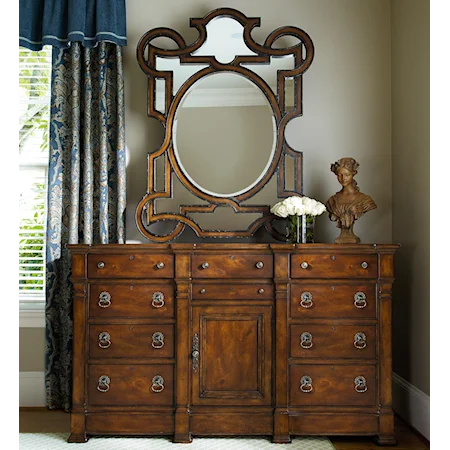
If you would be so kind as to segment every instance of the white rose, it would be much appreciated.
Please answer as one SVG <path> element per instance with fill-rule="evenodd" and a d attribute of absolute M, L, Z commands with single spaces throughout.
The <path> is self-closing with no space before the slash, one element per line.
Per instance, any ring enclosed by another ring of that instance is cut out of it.
<path fill-rule="evenodd" d="M 326 206 L 320 202 L 317 202 L 317 203 L 312 214 L 316 216 L 320 215 L 324 212 L 326 211 Z"/>
<path fill-rule="evenodd" d="M 302 201 L 304 206 L 304 214 L 313 214 L 314 209 L 316 205 L 316 201 L 315 200 L 308 197 L 303 197 Z"/>
<path fill-rule="evenodd" d="M 304 206 L 302 200 L 302 198 L 298 196 L 293 196 L 286 199 L 285 198 L 285 202 L 288 206 L 288 208 L 291 212 L 290 215 L 302 215 L 305 213 L 304 210 Z"/>
<path fill-rule="evenodd" d="M 271 213 L 283 218 L 286 218 L 289 214 L 288 208 L 286 206 L 283 202 L 280 202 L 276 204 L 271 208 Z"/>

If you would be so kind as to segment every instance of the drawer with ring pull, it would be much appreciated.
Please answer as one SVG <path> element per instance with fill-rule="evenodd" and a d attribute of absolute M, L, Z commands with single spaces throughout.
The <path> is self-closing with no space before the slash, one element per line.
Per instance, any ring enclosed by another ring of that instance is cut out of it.
<path fill-rule="evenodd" d="M 377 395 L 376 365 L 364 365 L 322 364 L 320 365 L 290 365 L 290 383 L 289 402 L 291 406 L 375 406 Z"/>
<path fill-rule="evenodd" d="M 160 406 L 173 404 L 174 391 L 173 380 L 173 365 L 142 365 L 114 364 L 110 365 L 96 364 L 90 364 L 89 368 L 88 391 L 88 405 L 96 405 L 123 406 L 128 405 L 132 406 L 153 405 Z"/>
<path fill-rule="evenodd" d="M 89 318 L 96 318 L 108 319 L 117 318 L 172 318 L 174 315 L 174 288 L 172 284 L 135 284 L 127 283 L 119 284 L 93 283 L 89 285 Z"/>
<path fill-rule="evenodd" d="M 339 282 L 315 283 L 309 281 L 306 283 L 291 283 L 290 311 L 291 318 L 335 318 L 376 319 L 376 283 L 368 281 L 361 283 L 362 282 L 340 284 Z"/>
<path fill-rule="evenodd" d="M 354 255 L 350 254 L 303 254 L 293 254 L 291 258 L 291 278 L 377 278 L 378 270 L 377 255 L 363 254 Z"/>
<path fill-rule="evenodd" d="M 291 326 L 290 349 L 290 356 L 294 358 L 364 358 L 373 359 L 376 355 L 376 325 L 345 325 L 307 324 L 296 324 Z"/>
<path fill-rule="evenodd" d="M 170 358 L 174 356 L 174 329 L 173 325 L 164 325 L 154 324 L 150 325 L 132 324 L 91 324 L 89 327 L 89 357 L 94 358 Z"/>

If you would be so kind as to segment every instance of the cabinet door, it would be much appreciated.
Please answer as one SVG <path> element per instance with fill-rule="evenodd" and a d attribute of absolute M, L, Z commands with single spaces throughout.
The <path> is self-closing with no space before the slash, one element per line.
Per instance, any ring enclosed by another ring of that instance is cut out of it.
<path fill-rule="evenodd" d="M 271 322 L 272 306 L 193 306 L 193 327 L 192 331 L 193 341 L 192 369 L 193 373 L 192 400 L 192 405 L 271 405 L 271 358 L 272 354 L 271 333 Z"/>

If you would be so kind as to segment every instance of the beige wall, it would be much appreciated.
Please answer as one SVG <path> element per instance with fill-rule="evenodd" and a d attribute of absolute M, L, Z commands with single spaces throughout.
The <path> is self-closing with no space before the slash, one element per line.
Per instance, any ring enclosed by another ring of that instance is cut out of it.
<path fill-rule="evenodd" d="M 427 116 L 428 100 L 423 82 L 429 68 L 417 64 L 418 54 L 425 64 L 426 41 L 417 38 L 417 32 L 427 39 L 428 18 L 425 0 L 392 0 L 377 0 L 279 0 L 274 8 L 273 3 L 248 0 L 227 0 L 227 6 L 234 7 L 249 16 L 261 16 L 261 27 L 254 30 L 255 39 L 262 41 L 274 29 L 284 25 L 294 25 L 303 29 L 313 38 L 316 54 L 314 62 L 304 77 L 304 116 L 291 122 L 287 130 L 288 144 L 304 153 L 304 194 L 325 201 L 340 188 L 329 168 L 332 162 L 343 156 L 354 156 L 361 164 L 357 179 L 362 191 L 372 196 L 379 207 L 356 222 L 355 233 L 365 242 L 400 242 L 402 246 L 397 263 L 397 280 L 394 295 L 394 370 L 424 391 L 429 393 L 429 345 L 428 241 L 428 216 L 418 211 L 419 202 L 410 200 L 415 197 L 425 202 L 428 198 L 428 141 Z M 134 212 L 137 204 L 146 191 L 146 153 L 158 148 L 163 138 L 163 128 L 157 121 L 146 116 L 147 98 L 146 78 L 136 62 L 136 46 L 140 37 L 151 28 L 165 26 L 176 29 L 190 44 L 198 35 L 189 26 L 189 17 L 201 17 L 213 9 L 223 6 L 222 0 L 165 1 L 163 6 L 155 0 L 144 2 L 133 0 L 127 2 L 127 22 L 128 46 L 124 50 L 126 119 L 126 138 L 129 160 L 127 171 L 127 234 L 129 239 L 143 239 L 135 227 Z M 20 333 L 20 371 L 43 371 L 44 329 L 22 329 Z M 337 234 L 335 227 L 324 214 L 317 221 L 319 241 L 332 242 Z M 392 96 L 393 105 L 392 154 L 391 149 L 391 12 L 393 29 Z M 414 54 L 415 65 L 407 64 Z"/>
<path fill-rule="evenodd" d="M 430 106 L 429 25 L 430 21 L 429 0 L 393 0 L 391 11 L 392 37 L 392 117 L 393 211 L 393 240 L 402 244 L 397 256 L 395 268 L 393 336 L 393 370 L 429 396 L 430 390 L 430 224 L 429 220 L 430 194 Z"/>

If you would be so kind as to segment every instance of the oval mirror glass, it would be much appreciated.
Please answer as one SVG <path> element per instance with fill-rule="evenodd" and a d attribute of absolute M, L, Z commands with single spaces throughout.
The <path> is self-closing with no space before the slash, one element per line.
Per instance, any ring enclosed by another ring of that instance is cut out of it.
<path fill-rule="evenodd" d="M 181 170 L 191 183 L 204 193 L 222 197 L 232 197 L 246 192 L 259 182 L 269 167 L 276 149 L 276 129 L 272 109 L 266 97 L 256 84 L 239 74 L 228 72 L 208 75 L 194 83 L 182 100 L 175 114 L 173 129 L 174 152 Z"/>

